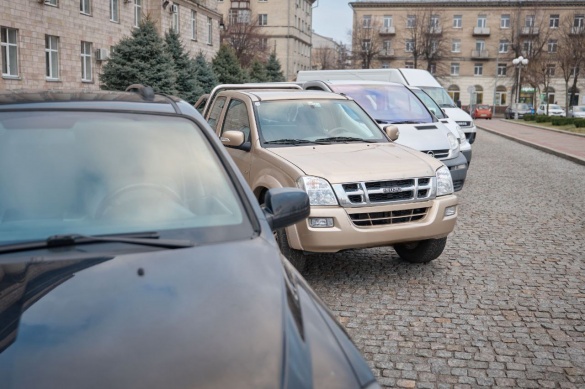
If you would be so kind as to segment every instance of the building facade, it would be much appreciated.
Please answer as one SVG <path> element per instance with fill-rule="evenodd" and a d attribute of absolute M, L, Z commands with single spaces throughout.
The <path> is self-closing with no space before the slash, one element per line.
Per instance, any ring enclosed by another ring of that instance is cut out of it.
<path fill-rule="evenodd" d="M 255 23 L 262 27 L 262 34 L 267 37 L 265 44 L 270 52 L 274 51 L 281 64 L 284 75 L 287 80 L 295 80 L 297 71 L 310 69 L 311 63 L 312 7 L 316 0 L 219 0 L 218 7 L 226 24 L 233 19 L 249 21 L 249 23 Z"/>
<path fill-rule="evenodd" d="M 463 105 L 478 103 L 494 105 L 501 110 L 512 102 L 520 101 L 536 105 L 544 101 L 572 104 L 585 104 L 585 72 L 578 71 L 585 68 L 584 58 L 569 59 L 568 47 L 578 41 L 577 47 L 585 45 L 585 0 L 511 0 L 507 1 L 495 0 L 380 0 L 351 2 L 354 23 L 352 48 L 356 60 L 355 67 L 363 67 L 365 54 L 370 54 L 369 68 L 407 67 L 427 69 L 441 82 L 455 101 L 460 100 Z M 520 56 L 529 60 L 527 65 L 516 66 L 512 61 Z M 576 86 L 574 74 L 578 74 Z M 359 52 L 365 53 L 360 60 Z"/>
<path fill-rule="evenodd" d="M 343 43 L 337 42 L 332 38 L 326 37 L 312 31 L 311 65 L 311 70 L 334 69 L 343 69 L 348 67 L 351 65 L 348 61 L 349 57 L 348 50 Z"/>
<path fill-rule="evenodd" d="M 217 0 L 78 0 L 74 1 L 56 0 L 13 0 L 0 6 L 0 23 L 2 76 L 0 80 L 0 90 L 13 89 L 65 89 L 74 88 L 99 89 L 99 75 L 102 67 L 108 59 L 111 49 L 124 37 L 131 36 L 131 31 L 147 15 L 155 21 L 162 37 L 171 27 L 180 33 L 183 44 L 193 57 L 202 51 L 210 61 L 219 48 L 219 27 L 221 16 L 217 9 Z"/>

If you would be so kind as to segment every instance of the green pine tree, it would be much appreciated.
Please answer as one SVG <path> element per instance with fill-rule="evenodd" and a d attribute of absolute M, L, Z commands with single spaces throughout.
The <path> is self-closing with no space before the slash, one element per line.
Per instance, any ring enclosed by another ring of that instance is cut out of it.
<path fill-rule="evenodd" d="M 150 18 L 146 17 L 141 22 L 137 28 L 133 29 L 131 37 L 125 37 L 116 45 L 108 62 L 104 65 L 100 76 L 101 88 L 109 90 L 125 90 L 130 84 L 141 84 L 150 86 L 157 92 L 171 94 L 175 93 L 175 82 L 176 76 L 173 68 L 172 59 L 165 49 L 163 39 L 159 36 L 154 23 Z"/>
<path fill-rule="evenodd" d="M 196 74 L 196 78 L 203 89 L 204 93 L 210 93 L 215 86 L 219 84 L 217 77 L 214 72 L 210 63 L 206 59 L 202 51 L 201 50 L 195 58 Z"/>
<path fill-rule="evenodd" d="M 196 77 L 196 63 L 189 55 L 182 44 L 178 33 L 171 29 L 165 34 L 165 41 L 167 50 L 173 59 L 176 78 L 176 82 L 175 87 L 177 95 L 193 105 L 201 95 L 205 93 L 198 81 Z"/>
<path fill-rule="evenodd" d="M 284 75 L 281 69 L 281 65 L 279 61 L 276 56 L 275 52 L 272 52 L 269 57 L 268 61 L 266 65 L 266 69 L 268 76 L 268 81 L 273 82 L 281 82 L 285 81 Z"/>
<path fill-rule="evenodd" d="M 249 70 L 249 78 L 251 82 L 268 82 L 269 79 L 265 64 L 264 64 L 257 59 L 254 59 Z"/>
<path fill-rule="evenodd" d="M 238 84 L 246 82 L 246 74 L 240 65 L 238 60 L 232 48 L 227 45 L 221 45 L 219 50 L 212 61 L 212 66 L 214 71 L 217 76 L 220 83 L 225 84 Z"/>

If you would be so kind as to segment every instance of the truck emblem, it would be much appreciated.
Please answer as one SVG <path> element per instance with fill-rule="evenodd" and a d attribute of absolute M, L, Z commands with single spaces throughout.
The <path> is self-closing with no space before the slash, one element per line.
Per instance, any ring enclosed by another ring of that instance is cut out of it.
<path fill-rule="evenodd" d="M 427 151 L 427 154 L 431 156 L 432 157 L 436 156 L 435 155 L 433 151 Z"/>
<path fill-rule="evenodd" d="M 382 188 L 383 193 L 394 193 L 401 192 L 402 190 L 402 188 L 398 187 L 392 187 L 388 188 Z"/>

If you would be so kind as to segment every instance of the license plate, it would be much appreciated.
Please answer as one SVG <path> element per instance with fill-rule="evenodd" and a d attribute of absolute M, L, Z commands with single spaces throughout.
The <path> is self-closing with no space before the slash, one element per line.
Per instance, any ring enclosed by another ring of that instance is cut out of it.
<path fill-rule="evenodd" d="M 482 117 L 486 117 L 488 115 L 484 114 L 479 115 Z"/>

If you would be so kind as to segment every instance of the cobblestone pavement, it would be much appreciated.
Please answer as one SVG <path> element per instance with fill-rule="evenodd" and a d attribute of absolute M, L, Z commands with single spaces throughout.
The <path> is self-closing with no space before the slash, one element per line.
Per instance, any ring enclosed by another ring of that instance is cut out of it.
<path fill-rule="evenodd" d="M 458 193 L 460 202 L 458 223 L 442 256 L 429 264 L 410 264 L 400 261 L 392 248 L 358 250 L 337 254 L 312 257 L 304 275 L 346 328 L 368 361 L 383 387 L 427 388 L 511 387 L 518 388 L 585 388 L 585 167 L 481 130 L 473 147 L 473 159 L 463 190 Z"/>

